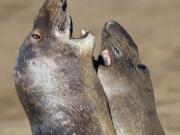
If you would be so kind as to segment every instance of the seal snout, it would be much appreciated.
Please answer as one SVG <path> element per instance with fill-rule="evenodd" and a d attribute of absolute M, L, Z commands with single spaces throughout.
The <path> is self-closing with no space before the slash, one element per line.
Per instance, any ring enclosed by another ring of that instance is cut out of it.
<path fill-rule="evenodd" d="M 119 40 L 121 36 L 119 33 L 118 29 L 120 26 L 117 22 L 113 21 L 109 21 L 105 23 L 103 28 L 102 31 L 101 35 L 102 41 L 101 46 L 102 50 L 101 55 L 104 61 L 104 63 L 106 66 L 110 66 L 113 61 L 114 57 L 119 58 L 123 56 L 123 50 L 121 45 L 121 41 L 120 43 Z"/>
<path fill-rule="evenodd" d="M 123 61 L 127 59 L 131 59 L 133 62 L 134 63 L 138 63 L 139 61 L 139 56 L 137 47 L 133 40 L 126 30 L 118 23 L 114 21 L 110 21 L 106 23 L 105 24 L 102 31 L 102 42 L 101 46 L 102 50 L 102 57 L 103 57 L 106 64 L 107 65 L 109 65 L 109 62 L 111 59 L 112 63 L 115 59 L 119 61 L 119 60 Z M 110 55 L 108 55 L 107 54 L 107 53 L 108 50 Z M 109 56 L 111 57 L 109 58 L 108 56 Z M 104 53 L 105 51 L 106 53 Z"/>

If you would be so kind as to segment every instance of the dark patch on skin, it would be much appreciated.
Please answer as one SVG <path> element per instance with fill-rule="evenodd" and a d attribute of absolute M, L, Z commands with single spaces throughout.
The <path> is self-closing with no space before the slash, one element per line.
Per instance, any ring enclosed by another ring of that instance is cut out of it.
<path fill-rule="evenodd" d="M 62 10 L 65 11 L 66 11 L 67 7 L 67 1 L 65 0 L 64 5 L 63 3 Z"/>
<path fill-rule="evenodd" d="M 72 34 L 73 28 L 71 28 L 72 20 L 69 24 L 70 17 L 67 15 L 66 10 L 67 5 L 66 0 L 46 0 L 40 10 L 39 13 L 34 22 L 33 30 L 29 34 L 23 43 L 19 51 L 19 55 L 14 70 L 14 78 L 16 90 L 19 98 L 22 104 L 30 122 L 33 135 L 87 135 L 115 135 L 115 131 L 113 125 L 109 112 L 108 103 L 101 85 L 91 63 L 91 56 L 92 52 L 88 49 L 87 55 L 79 54 L 74 46 L 69 41 L 63 43 L 64 39 L 72 41 Z M 42 35 L 41 39 L 31 36 L 38 29 Z M 61 34 L 62 34 L 60 38 L 53 32 L 55 29 Z M 69 37 L 64 33 L 68 30 Z M 77 42 L 81 39 L 77 40 Z M 86 43 L 82 44 L 82 46 Z"/>
<path fill-rule="evenodd" d="M 70 26 L 71 24 L 70 29 L 70 37 L 72 37 L 73 29 L 73 24 L 71 16 L 70 18 L 71 21 Z"/>
<path fill-rule="evenodd" d="M 97 57 L 99 58 L 97 60 L 93 57 L 92 59 L 94 67 L 94 68 L 96 71 L 97 73 L 98 71 L 98 69 L 100 65 L 105 65 L 104 61 L 102 56 L 101 55 Z"/>
<path fill-rule="evenodd" d="M 122 26 L 116 22 L 112 21 L 108 21 L 104 26 L 102 32 L 102 42 L 101 46 L 102 50 L 108 49 L 110 56 L 111 61 L 112 61 L 110 66 L 100 65 L 98 69 L 98 75 L 102 84 L 108 99 L 109 104 L 113 121 L 116 129 L 117 135 L 131 134 L 136 135 L 134 134 L 143 135 L 164 135 L 164 132 L 160 123 L 156 110 L 154 95 L 153 88 L 150 77 L 150 74 L 148 69 L 145 65 L 141 64 L 139 57 L 138 49 L 136 45 L 130 36 Z"/>

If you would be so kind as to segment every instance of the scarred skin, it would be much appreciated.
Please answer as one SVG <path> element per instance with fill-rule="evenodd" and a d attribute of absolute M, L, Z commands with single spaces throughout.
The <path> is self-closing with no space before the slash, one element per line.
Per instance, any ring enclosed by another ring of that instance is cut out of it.
<path fill-rule="evenodd" d="M 130 36 L 118 23 L 113 21 L 108 21 L 104 26 L 102 32 L 102 43 L 101 45 L 102 51 L 101 55 L 104 61 L 105 65 L 99 67 L 98 71 L 98 75 L 107 96 L 109 104 L 114 125 L 116 129 L 117 135 L 164 135 L 164 132 L 160 123 L 156 110 L 153 88 L 150 77 L 150 73 L 147 67 L 140 62 L 139 57 L 138 49 L 136 45 Z"/>
<path fill-rule="evenodd" d="M 86 33 L 82 38 L 78 39 L 72 38 L 72 23 L 69 15 L 67 14 L 66 9 L 67 4 L 65 0 L 46 0 L 40 10 L 38 15 L 35 20 L 33 29 L 26 38 L 19 51 L 19 56 L 18 56 L 14 71 L 14 80 L 17 93 L 30 122 L 33 135 L 115 135 L 115 131 L 111 120 L 106 98 L 102 87 L 92 64 L 92 51 L 94 43 L 94 38 L 90 33 Z"/>

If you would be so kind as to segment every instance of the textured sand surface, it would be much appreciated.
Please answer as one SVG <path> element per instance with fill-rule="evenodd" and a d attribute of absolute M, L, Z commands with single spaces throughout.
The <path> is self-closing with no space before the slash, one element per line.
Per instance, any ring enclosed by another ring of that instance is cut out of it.
<path fill-rule="evenodd" d="M 140 55 L 143 62 L 150 68 L 152 80 L 154 85 L 155 94 L 157 107 L 160 118 L 167 135 L 180 135 L 180 14 L 180 0 L 104 0 L 69 0 L 69 9 L 74 21 L 75 29 L 75 34 L 79 35 L 81 27 L 82 28 L 90 29 L 96 37 L 96 43 L 100 43 L 100 31 L 105 21 L 110 20 L 115 20 L 122 24 L 124 27 L 131 35 L 139 47 Z M 24 38 L 32 28 L 33 19 L 42 3 L 44 0 L 0 0 L 0 135 L 31 135 L 29 123 L 19 102 L 13 87 L 12 78 L 13 66 L 15 62 L 17 51 L 21 44 Z"/>

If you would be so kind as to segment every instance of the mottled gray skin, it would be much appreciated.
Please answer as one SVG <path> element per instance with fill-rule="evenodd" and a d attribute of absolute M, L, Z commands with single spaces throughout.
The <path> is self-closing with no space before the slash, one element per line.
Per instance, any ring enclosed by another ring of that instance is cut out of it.
<path fill-rule="evenodd" d="M 115 131 L 110 116 L 106 98 L 102 87 L 94 70 L 91 57 L 94 43 L 94 38 L 90 33 L 86 33 L 82 38 L 76 39 L 72 38 L 72 23 L 70 17 L 66 11 L 66 0 L 46 0 L 40 10 L 39 13 L 34 22 L 34 26 L 32 31 L 26 38 L 19 51 L 19 55 L 15 66 L 14 73 L 15 86 L 20 100 L 26 112 L 31 125 L 33 135 L 115 135 Z"/>
<path fill-rule="evenodd" d="M 100 66 L 98 70 L 98 75 L 102 84 L 108 99 L 109 104 L 114 125 L 115 126 L 117 135 L 164 135 L 164 132 L 160 123 L 156 110 L 154 95 L 153 88 L 150 77 L 150 73 L 147 67 L 140 62 L 139 57 L 138 49 L 136 45 L 133 41 L 129 34 L 116 22 L 110 21 L 105 24 L 102 33 L 102 42 L 101 47 L 103 52 L 105 49 L 109 51 L 111 60 L 111 66 Z"/>

